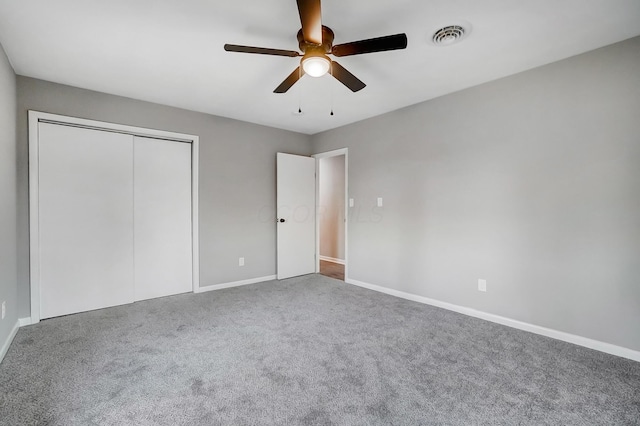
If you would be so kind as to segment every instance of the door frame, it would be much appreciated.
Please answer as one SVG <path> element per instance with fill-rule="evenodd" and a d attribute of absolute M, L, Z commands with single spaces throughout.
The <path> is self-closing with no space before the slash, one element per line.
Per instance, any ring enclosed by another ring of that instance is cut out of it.
<path fill-rule="evenodd" d="M 320 217 L 319 213 L 320 201 L 319 193 L 320 183 L 320 172 L 319 167 L 321 159 L 345 155 L 345 170 L 344 207 L 344 233 L 345 277 L 344 275 L 345 283 L 348 279 L 349 262 L 348 237 L 348 230 L 349 222 L 348 218 L 349 206 L 348 175 L 349 168 L 348 155 L 348 148 L 343 148 L 312 155 L 316 160 L 316 273 L 320 273 Z"/>
<path fill-rule="evenodd" d="M 118 124 L 100 121 L 84 119 L 30 110 L 28 114 L 29 132 L 29 255 L 30 285 L 30 323 L 34 324 L 40 322 L 40 281 L 39 206 L 39 122 L 127 134 L 134 136 L 138 136 L 187 143 L 191 143 L 191 156 L 192 230 L 192 292 L 198 292 L 200 288 L 199 273 L 198 177 L 199 136 Z"/>

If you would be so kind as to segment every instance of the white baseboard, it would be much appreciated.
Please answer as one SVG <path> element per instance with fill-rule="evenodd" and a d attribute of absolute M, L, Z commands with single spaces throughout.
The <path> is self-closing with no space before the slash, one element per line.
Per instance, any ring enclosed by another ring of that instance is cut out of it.
<path fill-rule="evenodd" d="M 20 326 L 19 325 L 19 321 L 16 321 L 16 322 L 14 326 L 6 340 L 2 346 L 0 350 L 0 363 L 3 360 L 12 342 L 15 337 Z"/>
<path fill-rule="evenodd" d="M 449 303 L 375 285 L 351 279 L 345 279 L 346 283 L 409 300 L 434 306 L 489 321 L 518 329 L 552 338 L 603 352 L 640 362 L 640 351 L 634 350 L 576 335 L 527 323 L 509 318 Z"/>
<path fill-rule="evenodd" d="M 321 255 L 319 258 L 320 260 L 338 264 L 345 265 L 345 260 Z"/>
<path fill-rule="evenodd" d="M 26 317 L 24 318 L 20 318 L 19 321 L 19 326 L 22 327 L 30 325 L 34 324 L 33 323 L 31 317 Z"/>
<path fill-rule="evenodd" d="M 219 284 L 201 287 L 195 290 L 194 293 L 199 293 L 229 288 L 258 283 L 262 282 L 269 281 L 276 279 L 276 275 L 267 276 L 250 279 L 238 281 Z"/>

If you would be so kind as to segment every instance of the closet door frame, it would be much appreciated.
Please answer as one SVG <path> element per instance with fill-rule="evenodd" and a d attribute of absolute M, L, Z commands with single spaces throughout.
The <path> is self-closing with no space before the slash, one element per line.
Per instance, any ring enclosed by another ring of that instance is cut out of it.
<path fill-rule="evenodd" d="M 31 309 L 30 325 L 40 322 L 40 248 L 39 225 L 39 123 L 45 123 L 63 125 L 105 131 L 121 133 L 150 138 L 182 142 L 191 144 L 191 170 L 192 254 L 192 292 L 196 293 L 200 290 L 199 275 L 198 202 L 198 166 L 199 136 L 112 123 L 78 118 L 29 110 L 29 234 L 30 267 L 30 303 Z"/>

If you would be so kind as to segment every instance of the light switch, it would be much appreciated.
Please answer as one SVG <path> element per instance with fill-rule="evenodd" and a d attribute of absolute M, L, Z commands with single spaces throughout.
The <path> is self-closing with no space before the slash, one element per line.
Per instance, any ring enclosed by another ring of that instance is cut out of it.
<path fill-rule="evenodd" d="M 377 200 L 377 205 L 378 207 L 382 207 L 383 205 L 383 201 L 382 197 L 378 197 Z"/>
<path fill-rule="evenodd" d="M 354 200 L 355 199 L 351 198 L 349 200 L 349 207 L 354 207 Z"/>

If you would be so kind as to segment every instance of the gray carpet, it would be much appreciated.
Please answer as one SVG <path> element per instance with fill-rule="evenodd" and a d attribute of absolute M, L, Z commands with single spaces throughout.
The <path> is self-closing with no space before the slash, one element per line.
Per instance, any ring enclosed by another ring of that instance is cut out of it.
<path fill-rule="evenodd" d="M 0 368 L 0 423 L 4 425 L 223 425 L 314 424 L 322 425 L 513 424 L 640 424 L 640 364 L 631 361 L 428 306 L 380 294 L 316 275 L 194 295 L 187 294 L 48 320 L 21 329 Z"/>

